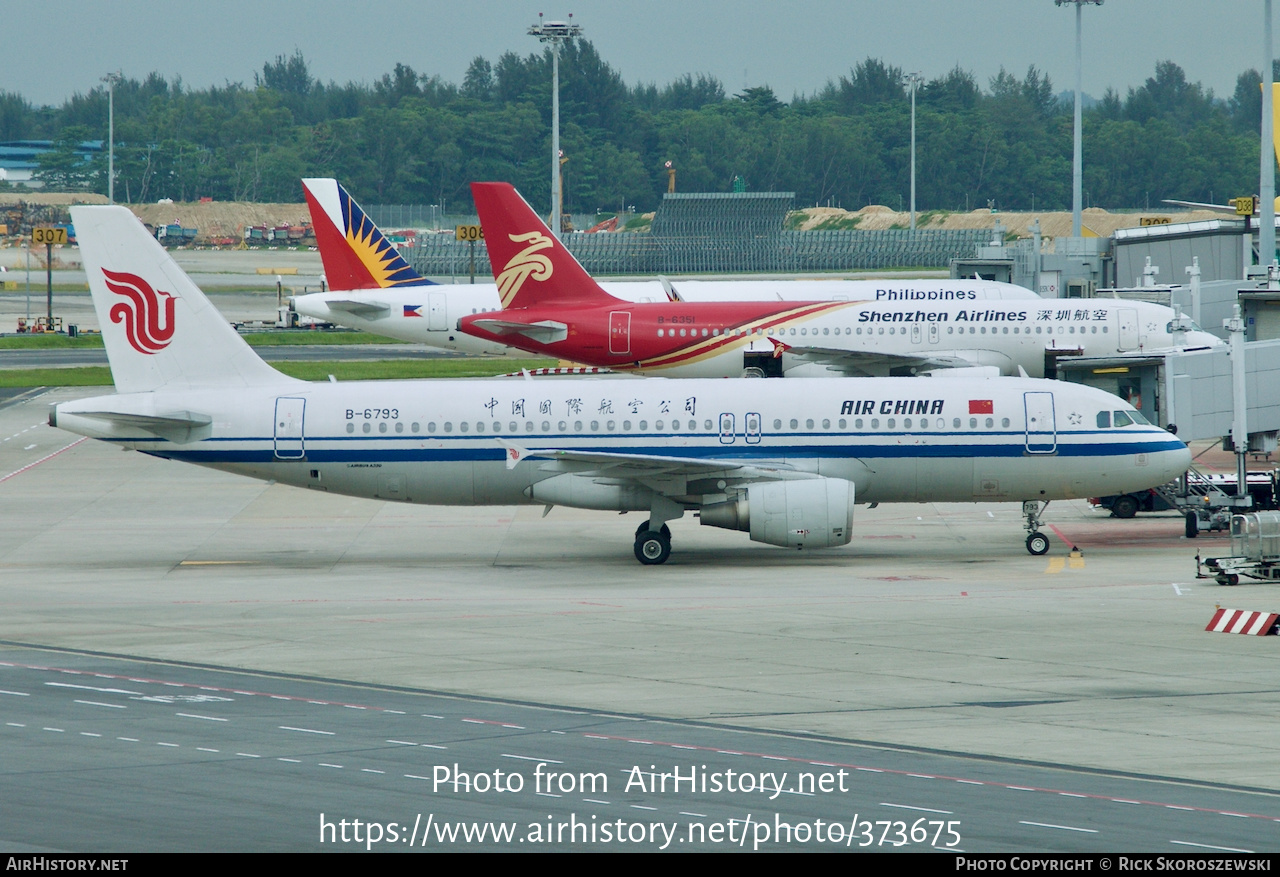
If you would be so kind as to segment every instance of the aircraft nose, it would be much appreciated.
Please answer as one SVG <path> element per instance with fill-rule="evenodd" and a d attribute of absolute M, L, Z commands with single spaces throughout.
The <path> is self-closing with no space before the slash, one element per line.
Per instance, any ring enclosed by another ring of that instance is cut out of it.
<path fill-rule="evenodd" d="M 1180 443 L 1180 447 L 1160 452 L 1161 464 L 1164 474 L 1164 481 L 1170 481 L 1179 477 L 1190 468 L 1192 460 L 1191 451 L 1185 443 Z"/>

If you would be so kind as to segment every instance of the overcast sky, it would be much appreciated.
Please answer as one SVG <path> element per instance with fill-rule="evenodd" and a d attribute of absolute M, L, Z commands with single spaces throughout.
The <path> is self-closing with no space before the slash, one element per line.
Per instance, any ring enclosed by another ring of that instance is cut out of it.
<path fill-rule="evenodd" d="M 494 0 L 377 3 L 325 0 L 279 3 L 239 0 L 169 3 L 116 0 L 54 7 L 32 3 L 6 3 L 0 90 L 18 93 L 36 104 L 59 104 L 75 92 L 87 92 L 111 69 L 139 79 L 153 70 L 197 88 L 234 81 L 250 85 L 265 61 L 300 50 L 319 80 L 372 82 L 399 62 L 459 84 L 470 60 L 479 54 L 492 61 L 509 49 L 525 55 L 540 48 L 526 30 L 542 10 L 550 21 L 572 13 L 602 56 L 631 84 L 650 81 L 662 85 L 683 74 L 704 72 L 720 77 L 729 93 L 767 83 L 781 99 L 812 93 L 868 56 L 932 78 L 957 65 L 975 74 L 984 89 L 1001 66 L 1021 76 L 1032 63 L 1050 76 L 1057 92 L 1074 86 L 1074 7 L 1055 7 L 1053 0 L 821 0 L 781 3 L 750 0 L 649 0 L 639 3 L 569 0 L 562 6 Z M 1237 74 L 1248 67 L 1261 69 L 1263 0 L 1106 0 L 1105 5 L 1084 7 L 1085 91 L 1098 97 L 1110 86 L 1123 94 L 1152 75 L 1156 61 L 1170 59 L 1222 98 L 1231 97 Z"/>

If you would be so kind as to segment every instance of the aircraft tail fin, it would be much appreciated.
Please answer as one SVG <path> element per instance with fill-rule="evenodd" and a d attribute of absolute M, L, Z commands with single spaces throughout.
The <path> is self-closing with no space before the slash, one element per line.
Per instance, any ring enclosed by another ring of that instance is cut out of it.
<path fill-rule="evenodd" d="M 128 208 L 119 206 L 77 206 L 70 209 L 116 389 L 123 393 L 145 392 L 168 386 L 199 388 L 261 386 L 294 382 L 262 361 Z"/>
<path fill-rule="evenodd" d="M 337 291 L 374 289 L 407 286 L 435 285 L 414 270 L 342 186 L 330 178 L 313 178 L 302 180 L 329 288 Z"/>
<path fill-rule="evenodd" d="M 610 303 L 621 301 L 603 290 L 562 243 L 553 236 L 547 227 L 514 187 L 507 183 L 485 182 L 471 185 L 502 307 L 520 308 L 540 305 Z"/>

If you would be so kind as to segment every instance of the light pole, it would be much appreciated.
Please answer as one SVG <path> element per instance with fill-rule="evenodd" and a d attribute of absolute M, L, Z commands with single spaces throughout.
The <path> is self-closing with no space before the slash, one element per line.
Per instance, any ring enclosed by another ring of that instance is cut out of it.
<path fill-rule="evenodd" d="M 540 42 L 550 43 L 553 62 L 552 116 L 552 139 L 551 150 L 552 166 L 551 189 L 551 228 L 554 235 L 558 238 L 561 233 L 561 181 L 559 135 L 558 61 L 560 46 L 564 42 L 582 34 L 581 26 L 572 24 L 570 14 L 568 22 L 554 21 L 544 22 L 542 13 L 539 13 L 539 22 L 528 29 L 527 34 L 538 37 Z"/>
<path fill-rule="evenodd" d="M 1264 0 L 1264 63 L 1262 99 L 1260 179 L 1259 262 L 1268 267 L 1276 260 L 1275 206 L 1275 184 L 1276 158 L 1274 149 L 1273 82 L 1272 0 Z"/>
<path fill-rule="evenodd" d="M 123 79 L 120 70 L 106 74 L 101 80 L 107 84 L 109 100 L 109 125 L 108 146 L 109 158 L 108 181 L 108 198 L 110 204 L 114 204 L 114 122 L 113 97 L 114 85 Z"/>
<path fill-rule="evenodd" d="M 916 91 L 923 78 L 919 72 L 913 72 L 907 76 L 907 83 L 910 91 L 911 105 L 910 190 L 910 231 L 916 231 Z"/>
<path fill-rule="evenodd" d="M 1072 236 L 1078 238 L 1082 236 L 1082 132 L 1082 21 L 1081 6 L 1088 4 L 1102 5 L 1103 0 L 1054 0 L 1056 6 L 1074 5 L 1076 9 L 1076 74 L 1074 110 L 1073 163 L 1073 199 Z"/>

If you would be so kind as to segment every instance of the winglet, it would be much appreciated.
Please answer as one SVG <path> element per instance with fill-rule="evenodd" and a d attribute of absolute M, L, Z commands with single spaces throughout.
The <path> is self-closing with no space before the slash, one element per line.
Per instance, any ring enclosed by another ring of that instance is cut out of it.
<path fill-rule="evenodd" d="M 621 302 L 601 288 L 510 184 L 498 182 L 478 182 L 471 185 L 474 200 L 484 232 L 486 245 L 503 308 L 522 308 L 540 305 L 577 304 L 607 304 Z"/>
<path fill-rule="evenodd" d="M 769 341 L 773 344 L 774 348 L 773 353 L 773 358 L 781 358 L 783 354 L 789 350 L 791 346 L 774 337 L 769 337 Z"/>
<path fill-rule="evenodd" d="M 667 277 L 659 276 L 664 292 L 670 302 L 684 302 L 682 295 L 676 290 Z"/>
<path fill-rule="evenodd" d="M 337 291 L 360 290 L 406 286 L 436 285 L 417 273 L 369 218 L 344 188 L 331 178 L 312 178 L 302 180 L 329 288 Z"/>

